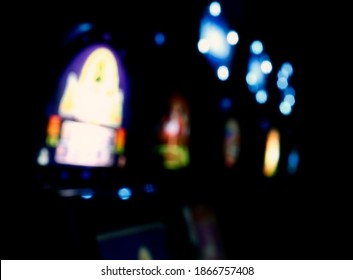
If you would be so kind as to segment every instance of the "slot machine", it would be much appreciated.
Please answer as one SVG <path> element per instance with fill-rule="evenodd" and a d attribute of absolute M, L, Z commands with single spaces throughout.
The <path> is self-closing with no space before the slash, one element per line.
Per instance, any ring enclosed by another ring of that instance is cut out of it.
<path fill-rule="evenodd" d="M 144 180 L 137 170 L 132 170 L 129 157 L 129 149 L 130 101 L 131 87 L 123 54 L 125 50 L 119 49 L 108 34 L 95 30 L 93 25 L 89 25 L 89 30 L 85 29 L 85 36 L 81 36 L 83 23 L 79 23 L 66 37 L 70 39 L 60 51 L 59 55 L 62 60 L 57 65 L 61 70 L 51 99 L 46 108 L 46 129 L 37 151 L 37 182 L 42 189 L 53 194 L 59 198 L 66 212 L 71 225 L 67 230 L 71 235 L 72 258 L 91 259 L 163 259 L 172 257 L 167 250 L 167 233 L 163 222 L 166 218 L 158 207 L 162 207 L 160 200 L 156 200 L 156 185 L 152 182 Z"/>

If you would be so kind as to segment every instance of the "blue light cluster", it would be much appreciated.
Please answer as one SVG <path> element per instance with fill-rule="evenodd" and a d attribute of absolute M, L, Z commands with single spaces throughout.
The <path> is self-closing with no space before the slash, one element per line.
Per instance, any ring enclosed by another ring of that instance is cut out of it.
<path fill-rule="evenodd" d="M 272 71 L 272 64 L 270 59 L 268 55 L 264 50 L 263 43 L 259 40 L 254 40 L 250 46 L 250 55 L 248 63 L 248 69 L 246 77 L 246 81 L 250 92 L 254 94 L 255 98 L 258 103 L 262 104 L 266 102 L 268 98 L 267 83 L 268 76 Z"/>
<path fill-rule="evenodd" d="M 281 101 L 279 106 L 280 112 L 284 115 L 289 115 L 292 111 L 292 107 L 294 106 L 295 102 L 295 91 L 293 87 L 291 86 L 290 81 L 291 76 L 292 78 L 293 72 L 293 68 L 291 64 L 292 63 L 286 62 L 284 63 L 283 63 L 277 75 L 277 87 L 279 90 L 281 94 Z"/>
<path fill-rule="evenodd" d="M 203 54 L 215 70 L 218 78 L 223 81 L 227 80 L 230 75 L 230 65 L 235 53 L 235 46 L 239 42 L 239 37 L 236 31 L 229 28 L 225 20 L 221 15 L 221 5 L 217 2 L 212 2 L 209 6 L 201 20 L 200 29 L 200 35 L 198 43 L 198 51 Z"/>

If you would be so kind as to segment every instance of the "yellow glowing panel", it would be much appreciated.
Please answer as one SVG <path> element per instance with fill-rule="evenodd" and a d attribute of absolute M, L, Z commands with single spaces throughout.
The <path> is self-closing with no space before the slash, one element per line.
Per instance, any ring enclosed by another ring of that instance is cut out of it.
<path fill-rule="evenodd" d="M 116 128 L 120 126 L 122 122 L 123 93 L 119 86 L 119 77 L 117 61 L 113 53 L 107 48 L 101 47 L 96 49 L 89 55 L 84 64 L 79 76 L 73 72 L 68 75 L 63 95 L 59 107 L 59 115 L 89 123 L 108 126 Z"/>
<path fill-rule="evenodd" d="M 265 154 L 263 170 L 263 174 L 267 177 L 271 177 L 276 173 L 278 166 L 280 155 L 280 134 L 278 130 L 276 129 L 271 129 L 268 134 L 267 137 L 266 143 Z"/>

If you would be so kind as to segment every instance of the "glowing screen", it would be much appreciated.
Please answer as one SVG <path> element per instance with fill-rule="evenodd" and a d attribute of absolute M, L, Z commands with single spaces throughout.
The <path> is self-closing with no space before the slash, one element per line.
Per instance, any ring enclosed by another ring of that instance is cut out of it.
<path fill-rule="evenodd" d="M 162 127 L 161 131 L 160 136 L 162 143 L 160 147 L 160 153 L 162 154 L 164 163 L 164 167 L 168 169 L 177 169 L 185 167 L 189 164 L 189 138 L 190 134 L 189 121 L 189 109 L 188 105 L 186 101 L 181 95 L 176 95 L 171 98 L 170 103 L 170 107 L 169 114 L 165 116 L 162 121 Z"/>
<path fill-rule="evenodd" d="M 62 125 L 61 136 L 59 143 L 56 149 L 55 157 L 55 161 L 62 164 L 69 164 L 91 166 L 109 166 L 113 164 L 113 156 L 115 132 L 113 129 L 96 125 L 78 122 L 68 121 L 64 121 Z"/>

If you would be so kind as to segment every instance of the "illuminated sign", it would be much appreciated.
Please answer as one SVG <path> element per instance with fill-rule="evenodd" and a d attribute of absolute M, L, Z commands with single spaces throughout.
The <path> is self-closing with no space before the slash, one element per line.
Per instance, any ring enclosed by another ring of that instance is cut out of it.
<path fill-rule="evenodd" d="M 274 176 L 277 171 L 280 155 L 280 134 L 278 130 L 274 128 L 268 132 L 266 141 L 265 156 L 264 160 L 263 173 L 266 177 L 270 177 Z"/>
<path fill-rule="evenodd" d="M 95 45 L 86 48 L 76 56 L 63 75 L 62 80 L 58 90 L 59 96 L 51 110 L 48 123 L 46 143 L 49 153 L 48 161 L 43 160 L 43 149 L 40 155 L 42 164 L 46 162 L 50 163 L 87 166 L 97 166 L 106 167 L 124 163 L 123 157 L 125 144 L 126 132 L 123 121 L 124 113 L 124 104 L 126 97 L 126 81 L 117 55 L 109 46 L 101 45 Z"/>
<path fill-rule="evenodd" d="M 80 73 L 70 72 L 67 77 L 65 89 L 59 107 L 59 115 L 68 118 L 73 118 L 79 121 L 117 128 L 121 125 L 122 117 L 123 93 L 119 86 L 119 82 L 118 65 L 113 53 L 107 48 L 101 47 L 94 50 L 86 59 Z"/>

